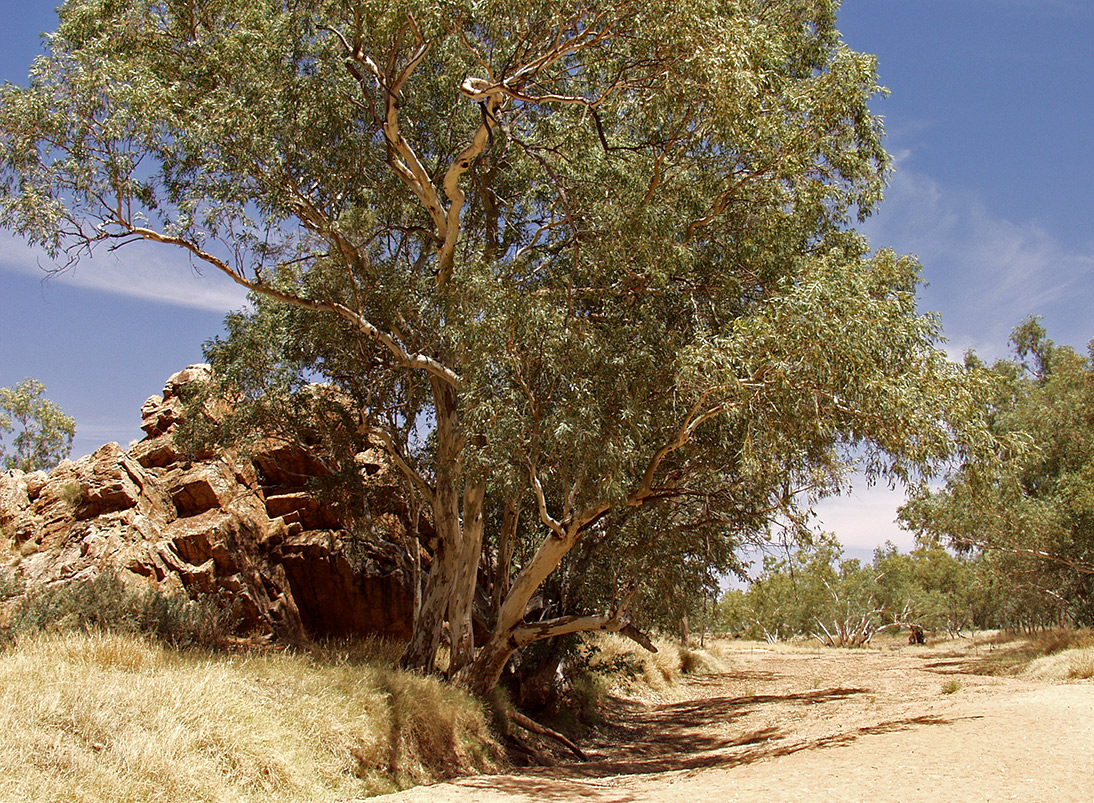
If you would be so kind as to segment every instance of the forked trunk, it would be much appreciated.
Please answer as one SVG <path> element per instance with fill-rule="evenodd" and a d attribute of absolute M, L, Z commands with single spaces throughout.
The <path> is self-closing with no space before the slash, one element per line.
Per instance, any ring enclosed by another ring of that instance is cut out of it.
<path fill-rule="evenodd" d="M 460 679 L 475 695 L 484 696 L 496 687 L 506 663 L 520 645 L 513 636 L 523 619 L 528 603 L 541 584 L 557 567 L 576 541 L 578 533 L 576 529 L 564 537 L 553 533 L 544 539 L 533 558 L 521 571 L 515 579 L 501 606 L 492 634 L 469 665 L 462 671 Z"/>

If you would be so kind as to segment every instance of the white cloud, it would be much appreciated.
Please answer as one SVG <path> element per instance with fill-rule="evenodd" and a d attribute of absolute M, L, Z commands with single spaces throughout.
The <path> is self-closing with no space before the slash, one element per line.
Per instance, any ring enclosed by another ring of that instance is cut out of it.
<path fill-rule="evenodd" d="M 1037 221 L 1016 222 L 993 214 L 982 198 L 970 192 L 952 190 L 933 178 L 900 165 L 906 158 L 898 160 L 898 169 L 879 213 L 861 227 L 875 247 L 885 246 L 920 257 L 929 286 L 921 293 L 924 310 L 940 312 L 955 355 L 970 347 L 989 358 L 1006 355 L 1009 333 L 1023 318 L 1035 314 L 1044 315 L 1050 336 L 1059 341 L 1082 346 L 1094 331 L 1094 318 L 1089 307 L 1089 289 L 1094 283 L 1094 249 L 1089 244 L 1077 245 L 1064 243 Z"/>
<path fill-rule="evenodd" d="M 894 489 L 881 485 L 866 488 L 864 482 L 847 495 L 822 500 L 816 507 L 816 527 L 836 535 L 844 549 L 869 551 L 890 540 L 903 551 L 914 549 L 914 535 L 900 528 L 895 522 L 897 508 L 905 502 L 905 490 L 899 487 Z"/>
<path fill-rule="evenodd" d="M 226 312 L 243 307 L 247 301 L 245 290 L 214 269 L 208 268 L 199 272 L 182 253 L 167 246 L 145 243 L 133 243 L 114 252 L 100 251 L 93 258 L 85 259 L 72 269 L 53 275 L 51 281 L 101 292 L 153 301 L 180 307 L 216 312 Z M 44 278 L 55 264 L 42 250 L 32 248 L 16 235 L 0 236 L 0 270 Z"/>

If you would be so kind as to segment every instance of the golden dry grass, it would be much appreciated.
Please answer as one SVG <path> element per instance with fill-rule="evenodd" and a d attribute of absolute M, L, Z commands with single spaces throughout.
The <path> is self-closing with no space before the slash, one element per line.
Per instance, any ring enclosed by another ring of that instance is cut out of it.
<path fill-rule="evenodd" d="M 45 634 L 26 638 L 0 655 L 0 801 L 179 801 L 327 801 L 388 791 L 466 771 L 485 771 L 498 767 L 500 754 L 477 702 L 435 680 L 397 671 L 382 659 L 367 661 L 341 653 L 228 655 L 174 652 L 131 636 L 104 634 Z"/>
<path fill-rule="evenodd" d="M 1066 649 L 1060 652 L 1041 657 L 1031 661 L 1022 673 L 1024 676 L 1040 680 L 1063 681 L 1094 678 L 1094 647 L 1079 647 L 1081 648 Z"/>
<path fill-rule="evenodd" d="M 615 634 L 597 634 L 588 638 L 599 649 L 591 664 L 594 669 L 626 663 L 631 667 L 632 673 L 611 673 L 604 680 L 609 691 L 625 692 L 628 696 L 643 697 L 672 698 L 683 674 L 726 671 L 722 646 L 717 642 L 711 642 L 709 649 L 683 648 L 675 639 L 653 638 L 657 653 L 650 653 L 628 638 Z"/>

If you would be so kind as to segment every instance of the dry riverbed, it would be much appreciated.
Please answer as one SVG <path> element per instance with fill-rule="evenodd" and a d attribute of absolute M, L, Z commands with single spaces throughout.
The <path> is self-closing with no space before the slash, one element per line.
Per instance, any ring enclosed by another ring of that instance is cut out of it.
<path fill-rule="evenodd" d="M 668 700 L 614 699 L 601 735 L 585 744 L 590 761 L 499 776 L 479 776 L 372 799 L 405 803 L 447 803 L 451 801 L 658 801 L 662 803 L 699 803 L 703 801 L 985 801 L 1094 801 L 1094 680 L 1046 681 L 997 673 L 1012 645 L 997 645 L 962 638 L 925 646 L 900 646 L 855 651 L 733 643 L 722 652 L 728 671 L 687 677 Z"/>

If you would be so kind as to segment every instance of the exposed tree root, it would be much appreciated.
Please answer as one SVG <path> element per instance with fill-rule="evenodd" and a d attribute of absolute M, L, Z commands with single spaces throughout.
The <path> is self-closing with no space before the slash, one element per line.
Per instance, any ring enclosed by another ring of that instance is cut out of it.
<path fill-rule="evenodd" d="M 582 761 L 587 761 L 588 757 L 578 746 L 564 735 L 545 726 L 516 711 L 511 711 L 509 715 L 512 722 L 531 732 L 553 740 L 563 745 Z"/>

